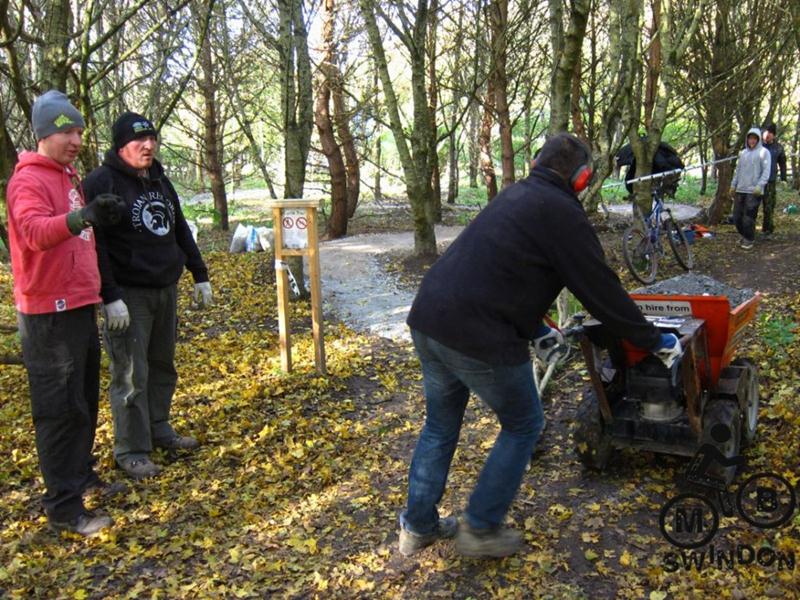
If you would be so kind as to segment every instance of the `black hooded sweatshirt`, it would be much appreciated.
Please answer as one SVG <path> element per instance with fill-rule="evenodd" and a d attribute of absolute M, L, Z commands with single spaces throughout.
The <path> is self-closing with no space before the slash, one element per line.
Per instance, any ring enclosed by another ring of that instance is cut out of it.
<path fill-rule="evenodd" d="M 591 314 L 617 335 L 646 350 L 654 350 L 660 342 L 659 330 L 648 323 L 622 286 L 615 272 L 608 266 L 599 240 L 575 194 L 557 173 L 537 165 L 528 177 L 504 189 L 467 227 L 425 275 L 406 322 L 410 327 L 461 353 L 493 365 L 519 365 L 529 360 L 529 341 L 562 288 L 567 287 Z"/>
<path fill-rule="evenodd" d="M 106 153 L 103 165 L 92 171 L 83 181 L 87 203 L 100 193 L 113 193 L 123 198 L 128 209 L 117 226 L 94 227 L 101 280 L 101 296 L 106 304 L 122 298 L 121 286 L 160 288 L 175 284 L 179 279 L 185 265 L 191 273 L 196 283 L 208 281 L 208 272 L 181 209 L 178 195 L 166 176 L 160 163 L 155 159 L 144 177 L 125 163 L 112 148 Z"/>

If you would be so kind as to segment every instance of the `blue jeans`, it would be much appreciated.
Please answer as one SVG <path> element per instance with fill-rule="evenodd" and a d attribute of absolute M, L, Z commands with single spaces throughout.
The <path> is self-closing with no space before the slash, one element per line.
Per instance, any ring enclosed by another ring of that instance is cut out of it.
<path fill-rule="evenodd" d="M 513 366 L 493 366 L 446 347 L 418 331 L 412 330 L 412 338 L 422 366 L 426 409 L 426 420 L 415 449 L 409 473 L 408 505 L 399 520 L 405 529 L 423 535 L 436 530 L 439 518 L 437 507 L 443 494 L 452 458 L 457 445 L 464 413 L 471 390 L 494 411 L 501 425 L 501 430 L 479 476 L 477 483 L 471 495 L 465 516 L 469 525 L 476 529 L 489 529 L 501 525 L 518 490 L 528 462 L 543 427 L 543 411 L 536 391 L 530 362 Z"/>

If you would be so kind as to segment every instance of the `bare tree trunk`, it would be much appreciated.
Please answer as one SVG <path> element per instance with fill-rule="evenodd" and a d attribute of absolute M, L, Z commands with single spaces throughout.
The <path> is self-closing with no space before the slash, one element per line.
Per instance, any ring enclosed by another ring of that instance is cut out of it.
<path fill-rule="evenodd" d="M 279 5 L 279 43 L 283 60 L 281 67 L 281 103 L 285 148 L 284 160 L 285 172 L 285 184 L 284 197 L 289 198 L 302 198 L 304 189 L 307 159 L 310 147 L 310 140 L 313 127 L 313 101 L 310 60 L 308 52 L 307 33 L 304 20 L 302 0 L 280 0 Z M 302 257 L 290 257 L 288 262 L 300 289 L 300 298 L 308 298 L 309 292 L 305 287 Z"/>
<path fill-rule="evenodd" d="M 732 201 L 728 192 L 733 174 L 733 166 L 731 160 L 717 165 L 717 191 L 708 212 L 709 224 L 716 224 L 722 221 L 731 211 Z M 731 135 L 731 129 L 730 120 L 722 129 L 712 134 L 712 147 L 715 160 L 729 156 L 730 150 L 729 140 Z"/>
<path fill-rule="evenodd" d="M 484 103 L 484 111 L 479 134 L 480 164 L 480 168 L 487 191 L 487 198 L 489 202 L 496 196 L 498 191 L 495 171 L 491 149 L 491 133 L 492 129 L 495 94 L 493 77 L 489 77 L 487 81 L 487 88 Z"/>
<path fill-rule="evenodd" d="M 668 114 L 667 112 L 675 84 L 679 68 L 698 27 L 705 8 L 705 0 L 699 0 L 691 11 L 683 11 L 674 0 L 653 0 L 664 4 L 665 10 L 654 11 L 659 15 L 658 35 L 661 48 L 661 64 L 651 66 L 660 71 L 651 119 L 644 139 L 640 139 L 638 128 L 640 120 L 638 116 L 630 123 L 629 136 L 637 166 L 636 177 L 651 175 L 653 159 L 661 141 Z M 645 215 L 649 212 L 652 204 L 651 194 L 652 182 L 646 181 L 634 184 L 636 203 Z M 640 110 L 638 106 L 632 112 L 638 115 Z M 635 104 L 641 105 L 640 99 L 634 99 Z"/>
<path fill-rule="evenodd" d="M 478 176 L 480 156 L 479 133 L 479 120 L 478 103 L 472 100 L 469 109 L 467 142 L 469 166 L 468 164 L 469 188 L 474 189 L 478 187 Z"/>
<path fill-rule="evenodd" d="M 344 92 L 345 86 L 343 78 L 338 66 L 334 64 L 332 74 L 331 90 L 334 112 L 334 119 L 345 162 L 347 190 L 347 217 L 352 219 L 357 208 L 360 194 L 360 165 L 353 137 L 351 133 L 349 124 L 350 116 L 345 104 L 345 96 Z"/>
<path fill-rule="evenodd" d="M 798 160 L 798 154 L 800 151 L 800 102 L 798 105 L 798 115 L 796 119 L 795 134 L 792 140 L 791 172 L 792 174 L 792 186 L 795 190 L 800 189 L 800 160 Z"/>
<path fill-rule="evenodd" d="M 430 0 L 428 29 L 427 36 L 428 70 L 428 96 L 431 133 L 429 141 L 430 145 L 429 153 L 431 164 L 431 171 L 432 205 L 435 222 L 439 224 L 442 220 L 441 189 L 441 178 L 438 151 L 437 121 L 438 91 L 436 68 L 436 38 L 438 23 L 438 0 Z"/>
<path fill-rule="evenodd" d="M 432 129 L 425 83 L 426 73 L 426 46 L 428 19 L 429 18 L 427 0 L 418 0 L 413 16 L 413 23 L 406 17 L 403 21 L 410 27 L 399 35 L 410 56 L 412 98 L 413 106 L 413 125 L 408 133 L 400 114 L 400 106 L 389 69 L 381 33 L 377 25 L 374 3 L 370 0 L 359 0 L 359 7 L 365 23 L 370 45 L 381 81 L 391 128 L 404 174 L 414 225 L 415 254 L 419 256 L 435 256 L 437 252 L 434 224 L 435 218 L 431 185 L 432 163 L 430 138 L 436 134 Z"/>
<path fill-rule="evenodd" d="M 331 215 L 328 221 L 326 235 L 332 239 L 345 236 L 347 232 L 348 216 L 347 180 L 345 166 L 341 151 L 336 141 L 329 109 L 331 90 L 330 82 L 335 78 L 334 69 L 335 54 L 334 31 L 334 0 L 325 0 L 324 4 L 322 38 L 324 53 L 320 69 L 321 75 L 318 87 L 315 114 L 315 121 L 323 152 L 328 162 L 331 185 Z"/>
<path fill-rule="evenodd" d="M 379 78 L 377 66 L 373 69 L 373 105 L 374 117 L 376 121 L 374 148 L 374 162 L 375 166 L 374 183 L 374 198 L 379 201 L 383 198 L 381 185 L 382 177 L 382 150 L 380 116 L 381 116 L 381 106 L 378 98 L 379 84 Z"/>
<path fill-rule="evenodd" d="M 576 0 L 571 4 L 570 11 L 569 25 L 565 36 L 561 30 L 561 24 L 560 17 L 562 0 L 549 0 L 551 16 L 551 42 L 553 51 L 554 69 L 550 97 L 550 123 L 547 131 L 551 135 L 567 130 L 571 111 L 571 86 L 576 64 L 580 62 L 582 41 L 585 35 L 589 12 L 591 7 L 591 0 Z"/>
<path fill-rule="evenodd" d="M 455 127 L 451 128 L 448 143 L 448 176 L 449 174 L 447 204 L 454 204 L 458 194 L 459 167 L 458 162 L 458 148 L 457 150 L 458 139 L 456 135 Z"/>
<path fill-rule="evenodd" d="M 198 83 L 203 99 L 204 110 L 203 117 L 204 158 L 203 162 L 211 184 L 211 190 L 214 200 L 215 216 L 219 221 L 220 228 L 224 231 L 229 231 L 228 207 L 224 181 L 222 140 L 219 134 L 219 124 L 217 114 L 217 106 L 215 74 L 215 66 L 211 48 L 212 40 L 209 34 L 204 41 L 201 50 L 201 68 L 204 76 Z"/>
<path fill-rule="evenodd" d="M 570 103 L 570 109 L 573 132 L 576 136 L 586 141 L 590 139 L 587 134 L 586 129 L 581 110 L 580 103 L 582 76 L 581 62 L 577 61 L 575 65 L 571 86 Z"/>
<path fill-rule="evenodd" d="M 614 168 L 614 157 L 622 143 L 624 134 L 629 128 L 628 124 L 633 115 L 629 109 L 631 96 L 633 91 L 638 54 L 637 50 L 640 30 L 641 0 L 616 0 L 610 4 L 608 33 L 609 37 L 609 45 L 608 54 L 614 57 L 614 68 L 607 78 L 608 87 L 599 89 L 597 95 L 605 98 L 607 102 L 604 114 L 600 117 L 600 127 L 596 142 L 595 176 L 587 194 L 585 204 L 587 212 L 595 212 L 601 199 L 600 195 L 603 182 Z M 591 89 L 596 86 L 593 78 L 589 84 Z"/>
<path fill-rule="evenodd" d="M 515 182 L 514 163 L 514 154 L 510 113 L 508 102 L 506 65 L 507 59 L 507 46 L 506 35 L 508 27 L 508 0 L 493 0 L 488 7 L 492 46 L 492 69 L 490 77 L 494 77 L 495 109 L 498 121 L 501 147 L 502 167 L 502 188 L 506 187 Z"/>
<path fill-rule="evenodd" d="M 644 102 L 644 123 L 646 129 L 650 129 L 658 91 L 658 83 L 662 65 L 661 48 L 662 48 L 661 37 L 658 33 L 661 23 L 661 0 L 651 0 L 652 12 L 652 21 L 650 29 L 652 40 L 650 45 L 649 56 L 647 63 L 645 80 L 646 84 Z"/>
<path fill-rule="evenodd" d="M 14 144 L 6 127 L 7 120 L 3 110 L 2 103 L 0 103 L 0 240 L 6 249 L 10 251 L 8 233 L 5 225 L 5 221 L 7 213 L 7 197 L 6 193 L 8 181 L 13 173 L 17 160 L 17 155 Z"/>
<path fill-rule="evenodd" d="M 698 148 L 698 152 L 701 162 L 705 164 L 707 161 L 707 141 L 704 134 L 702 119 L 698 110 L 696 121 L 697 121 Z M 707 185 L 708 167 L 704 165 L 701 170 L 701 186 L 699 192 L 701 196 L 705 196 L 707 189 Z"/>
<path fill-rule="evenodd" d="M 447 204 L 454 204 L 459 192 L 459 175 L 458 152 L 459 137 L 457 131 L 457 127 L 459 123 L 459 106 L 462 94 L 457 85 L 453 85 L 451 92 L 451 110 L 449 122 L 448 149 L 448 185 Z M 461 64 L 462 45 L 457 43 L 454 49 L 453 62 L 457 70 Z M 464 7 L 458 10 L 457 33 L 463 34 Z"/>
<path fill-rule="evenodd" d="M 51 0 L 46 6 L 44 41 L 44 45 L 42 49 L 41 68 L 39 80 L 39 86 L 42 91 L 53 89 L 66 91 L 67 77 L 68 73 L 67 64 L 67 57 L 72 17 L 70 0 Z"/>

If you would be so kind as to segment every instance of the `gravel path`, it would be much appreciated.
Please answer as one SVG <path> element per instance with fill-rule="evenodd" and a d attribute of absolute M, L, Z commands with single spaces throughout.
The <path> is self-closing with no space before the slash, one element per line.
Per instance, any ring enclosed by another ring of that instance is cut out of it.
<path fill-rule="evenodd" d="M 413 248 L 413 232 L 408 232 L 392 233 L 364 234 L 321 243 L 320 250 L 323 302 L 325 312 L 331 312 L 344 322 L 355 329 L 395 340 L 410 340 L 405 320 L 414 297 L 414 293 L 402 290 L 397 285 L 394 276 L 386 273 L 379 263 L 378 256 L 383 253 Z M 464 228 L 460 226 L 436 226 L 436 243 L 451 242 Z M 684 219 L 696 215 L 698 208 L 682 205 L 671 205 L 675 218 Z M 631 214 L 630 204 L 612 207 L 615 214 Z"/>
<path fill-rule="evenodd" d="M 413 247 L 413 232 L 364 234 L 321 243 L 320 250 L 323 302 L 325 311 L 333 312 L 338 318 L 355 329 L 395 340 L 411 340 L 405 320 L 414 298 L 414 293 L 402 290 L 397 286 L 393 276 L 383 270 L 378 261 L 379 254 Z M 452 241 L 464 228 L 459 226 L 451 227 L 436 226 L 436 243 Z"/>

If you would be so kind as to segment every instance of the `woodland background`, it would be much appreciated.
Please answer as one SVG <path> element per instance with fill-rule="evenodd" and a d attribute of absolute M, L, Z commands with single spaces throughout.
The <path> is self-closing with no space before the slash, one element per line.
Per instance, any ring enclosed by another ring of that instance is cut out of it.
<path fill-rule="evenodd" d="M 800 4 L 775 0 L 481 0 L 352 1 L 144 0 L 0 0 L 0 202 L 19 149 L 35 147 L 28 125 L 33 98 L 50 87 L 66 90 L 87 119 L 86 144 L 79 165 L 85 173 L 97 165 L 108 145 L 110 124 L 125 108 L 146 114 L 162 129 L 161 159 L 187 194 L 211 191 L 215 224 L 228 229 L 228 194 L 241 187 L 264 188 L 264 196 L 298 197 L 323 191 L 330 199 L 326 227 L 329 237 L 343 236 L 359 202 L 392 193 L 408 199 L 418 254 L 436 254 L 433 225 L 441 219 L 441 204 L 478 188 L 483 199 L 526 174 L 530 157 L 548 133 L 569 129 L 592 144 L 596 174 L 586 206 L 591 210 L 600 200 L 601 187 L 613 170 L 613 156 L 622 144 L 632 142 L 640 174 L 646 174 L 660 140 L 674 144 L 687 164 L 729 156 L 741 148 L 748 127 L 774 119 L 795 168 L 798 164 Z M 712 171 L 695 171 L 703 195 L 711 173 L 718 184 L 707 218 L 716 224 L 729 210 L 728 186 L 733 165 L 729 162 Z M 642 204 L 649 199 L 648 182 L 637 189 Z"/>

